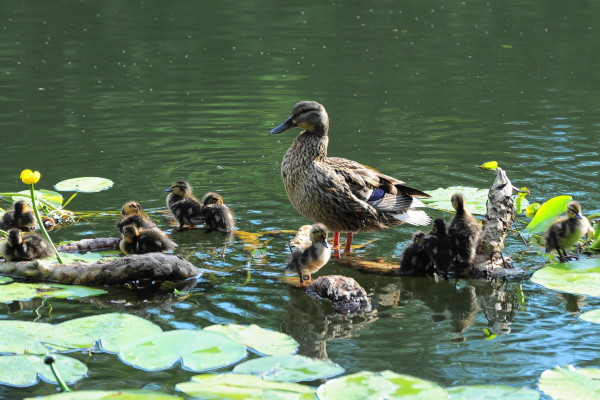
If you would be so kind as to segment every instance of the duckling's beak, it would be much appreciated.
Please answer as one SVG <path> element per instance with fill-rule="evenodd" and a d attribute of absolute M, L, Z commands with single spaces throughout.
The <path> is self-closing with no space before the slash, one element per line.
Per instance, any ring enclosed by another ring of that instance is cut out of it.
<path fill-rule="evenodd" d="M 329 247 L 326 239 L 324 239 L 322 243 L 323 243 L 323 244 L 327 249 Z"/>
<path fill-rule="evenodd" d="M 288 119 L 278 126 L 272 129 L 269 133 L 270 134 L 277 134 L 294 127 L 297 125 L 293 122 L 291 115 Z"/>
<path fill-rule="evenodd" d="M 583 217 L 581 213 L 579 211 L 576 215 L 577 218 L 579 219 L 583 219 Z"/>
<path fill-rule="evenodd" d="M 163 190 L 166 192 L 171 192 L 174 190 L 172 188 L 168 188 L 168 189 Z"/>

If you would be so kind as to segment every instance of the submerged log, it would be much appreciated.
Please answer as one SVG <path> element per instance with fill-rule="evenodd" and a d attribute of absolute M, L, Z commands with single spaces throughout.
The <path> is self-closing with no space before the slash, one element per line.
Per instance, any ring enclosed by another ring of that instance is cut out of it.
<path fill-rule="evenodd" d="M 90 239 L 86 239 L 57 246 L 57 250 L 60 252 L 82 252 L 108 250 L 119 249 L 120 238 L 92 238 Z"/>

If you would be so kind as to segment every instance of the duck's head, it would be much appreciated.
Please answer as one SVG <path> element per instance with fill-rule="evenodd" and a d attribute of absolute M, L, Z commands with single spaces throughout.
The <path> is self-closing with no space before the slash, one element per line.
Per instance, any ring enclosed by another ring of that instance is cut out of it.
<path fill-rule="evenodd" d="M 141 214 L 143 213 L 142 208 L 140 204 L 134 201 L 129 201 L 123 205 L 121 212 L 122 215 L 125 216 L 137 214 Z"/>
<path fill-rule="evenodd" d="M 299 101 L 293 108 L 289 118 L 280 125 L 276 127 L 269 132 L 271 134 L 277 134 L 294 127 L 299 127 L 304 129 L 309 132 L 324 134 L 326 134 L 328 129 L 329 121 L 327 113 L 324 107 L 320 104 L 314 101 Z"/>
<path fill-rule="evenodd" d="M 417 231 L 412 234 L 413 243 L 418 245 L 425 236 L 425 233 L 421 231 Z"/>
<path fill-rule="evenodd" d="M 432 233 L 435 234 L 442 234 L 446 233 L 446 229 L 445 222 L 442 218 L 437 218 L 433 220 L 432 229 Z"/>
<path fill-rule="evenodd" d="M 31 211 L 31 210 L 27 202 L 22 200 L 20 200 L 16 202 L 15 201 L 14 206 L 15 212 L 18 214 L 23 214 Z"/>
<path fill-rule="evenodd" d="M 464 196 L 460 193 L 455 193 L 451 198 L 451 202 L 453 207 L 456 211 L 460 211 L 464 210 L 464 204 L 465 200 Z"/>
<path fill-rule="evenodd" d="M 11 229 L 7 238 L 7 242 L 10 247 L 14 248 L 22 243 L 23 241 L 21 233 L 22 232 L 18 229 Z"/>
<path fill-rule="evenodd" d="M 128 225 L 124 227 L 122 233 L 123 237 L 128 243 L 132 243 L 139 235 L 139 231 L 135 225 Z"/>
<path fill-rule="evenodd" d="M 220 205 L 224 204 L 222 197 L 217 193 L 215 192 L 209 192 L 204 195 L 204 196 L 202 200 L 203 207 L 204 206 L 215 204 Z"/>
<path fill-rule="evenodd" d="M 314 243 L 321 243 L 326 247 L 328 247 L 327 241 L 328 231 L 325 225 L 320 223 L 319 223 L 312 226 L 310 234 L 311 241 Z"/>
<path fill-rule="evenodd" d="M 567 211 L 567 217 L 571 219 L 583 219 L 583 217 L 581 211 L 581 207 L 579 203 L 575 201 L 573 201 L 568 204 Z"/>
<path fill-rule="evenodd" d="M 179 180 L 174 182 L 170 188 L 165 190 L 165 192 L 171 192 L 176 195 L 178 196 L 182 196 L 191 195 L 192 193 L 192 188 L 190 184 L 186 181 L 182 180 Z"/>

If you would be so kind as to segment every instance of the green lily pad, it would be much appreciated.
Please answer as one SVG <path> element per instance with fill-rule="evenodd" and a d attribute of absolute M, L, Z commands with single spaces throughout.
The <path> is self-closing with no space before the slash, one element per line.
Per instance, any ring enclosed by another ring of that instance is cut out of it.
<path fill-rule="evenodd" d="M 75 253 L 66 253 L 60 252 L 60 255 L 65 264 L 78 262 L 89 263 L 95 263 L 103 259 L 102 255 L 97 252 L 89 251 L 83 254 Z"/>
<path fill-rule="evenodd" d="M 233 324 L 227 325 L 212 325 L 203 329 L 207 331 L 223 334 L 231 339 L 248 347 L 262 355 L 288 355 L 293 354 L 297 351 L 299 344 L 291 337 L 283 333 L 262 328 L 256 325 L 252 325 L 246 326 Z"/>
<path fill-rule="evenodd" d="M 516 400 L 536 400 L 540 398 L 540 394 L 537 392 L 529 389 L 498 385 L 475 385 L 471 386 L 460 386 L 448 388 L 446 389 L 450 395 L 449 400 L 478 400 L 482 399 L 491 400 L 503 400 L 507 399 Z"/>
<path fill-rule="evenodd" d="M 532 275 L 531 280 L 536 283 L 546 287 L 552 289 L 574 294 L 578 294 L 594 296 L 600 296 L 600 258 L 590 258 L 579 261 L 569 262 L 549 265 L 537 271 Z"/>
<path fill-rule="evenodd" d="M 42 189 L 34 191 L 37 201 L 47 204 L 53 209 L 57 209 L 60 208 L 63 202 L 63 196 L 59 193 L 49 190 Z M 31 204 L 31 195 L 30 190 L 24 190 L 15 193 L 19 195 L 12 196 L 12 200 L 15 201 L 23 200 Z"/>
<path fill-rule="evenodd" d="M 295 383 L 273 382 L 266 381 L 254 375 L 230 374 L 205 374 L 192 377 L 192 382 L 185 382 L 175 385 L 176 389 L 181 391 L 191 396 L 204 399 L 228 399 L 261 400 L 266 398 L 277 399 L 314 399 L 316 394 L 314 388 Z"/>
<path fill-rule="evenodd" d="M 28 300 L 37 296 L 37 291 L 33 285 L 21 283 L 13 283 L 2 285 L 0 292 L 0 303 L 9 303 L 13 301 L 21 301 Z"/>
<path fill-rule="evenodd" d="M 30 322 L 28 321 L 12 321 L 4 320 L 0 322 L 0 353 L 28 354 L 43 354 L 47 353 L 49 349 L 41 343 L 47 338 L 41 334 L 51 332 L 53 328 L 52 324 Z"/>
<path fill-rule="evenodd" d="M 47 382 L 57 384 L 56 380 L 49 366 L 44 363 L 43 356 L 31 355 L 14 355 L 10 356 L 0 356 L 0 384 L 23 387 L 38 384 L 38 377 Z M 67 383 L 72 383 L 86 376 L 88 371 L 86 366 L 79 360 L 61 355 L 56 355 L 56 361 L 55 365 L 60 374 L 61 378 Z"/>
<path fill-rule="evenodd" d="M 9 283 L 13 281 L 12 278 L 4 276 L 0 276 L 0 284 L 2 284 Z"/>
<path fill-rule="evenodd" d="M 182 400 L 182 398 L 178 396 L 146 391 L 130 390 L 115 390 L 111 391 L 101 390 L 90 390 L 86 391 L 79 391 L 59 393 L 47 396 L 31 398 L 27 398 L 24 400 L 108 400 L 112 399 L 127 400 Z"/>
<path fill-rule="evenodd" d="M 579 318 L 588 322 L 590 322 L 600 324 L 600 309 L 595 309 L 597 310 L 592 310 L 584 313 L 579 316 Z"/>
<path fill-rule="evenodd" d="M 123 347 L 119 353 L 119 358 L 124 362 L 138 368 L 151 371 L 156 371 L 170 368 L 180 361 L 184 369 L 197 372 L 229 366 L 243 359 L 247 354 L 244 346 L 224 336 L 200 330 L 173 330 L 136 341 Z"/>
<path fill-rule="evenodd" d="M 583 368 L 577 369 L 570 365 L 563 367 L 558 366 L 551 370 L 547 370 L 542 373 L 538 382 L 539 389 L 555 400 L 590 399 L 596 399 L 600 398 L 600 369 L 596 368 Z"/>
<path fill-rule="evenodd" d="M 317 389 L 317 393 L 320 400 L 347 400 L 349 392 L 353 398 L 369 400 L 374 399 L 410 399 L 408 398 L 433 400 L 440 399 L 448 399 L 448 392 L 444 389 L 433 382 L 424 380 L 411 376 L 398 374 L 391 371 L 374 372 L 366 371 L 362 371 L 357 373 L 330 380 L 323 384 Z"/>
<path fill-rule="evenodd" d="M 233 372 L 241 374 L 255 374 L 269 381 L 292 382 L 309 381 L 328 378 L 339 375 L 345 371 L 342 367 L 327 360 L 322 360 L 296 355 L 288 355 L 284 356 L 271 356 L 259 358 L 247 361 L 234 367 Z"/>
<path fill-rule="evenodd" d="M 568 204 L 572 200 L 572 196 L 557 196 L 543 203 L 537 211 L 534 217 L 527 226 L 526 230 L 531 233 L 537 233 L 546 231 L 547 229 L 552 223 L 556 217 L 565 212 Z"/>
<path fill-rule="evenodd" d="M 452 187 L 444 188 L 439 188 L 435 190 L 431 190 L 425 191 L 432 197 L 430 198 L 421 199 L 427 206 L 438 209 L 445 210 L 451 212 L 455 211 L 451 203 L 451 198 L 454 193 L 462 193 L 465 198 L 465 208 L 473 214 L 485 215 L 487 211 L 486 204 L 488 198 L 489 190 L 457 186 Z"/>
<path fill-rule="evenodd" d="M 113 186 L 113 181 L 105 178 L 95 177 L 78 177 L 80 178 L 75 178 L 64 180 L 54 185 L 55 189 L 59 191 L 74 191 L 79 192 L 90 193 L 97 192 L 109 189 Z"/>
<path fill-rule="evenodd" d="M 28 300 L 35 297 L 77 298 L 93 296 L 108 293 L 101 289 L 80 286 L 56 284 L 26 283 L 13 282 L 2 286 L 2 290 L 0 290 L 0 303 L 6 303 L 14 301 L 21 301 Z"/>

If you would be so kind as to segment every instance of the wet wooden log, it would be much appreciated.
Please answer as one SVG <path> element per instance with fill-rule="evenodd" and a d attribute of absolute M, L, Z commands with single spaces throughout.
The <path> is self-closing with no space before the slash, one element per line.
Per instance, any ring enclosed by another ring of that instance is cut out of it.
<path fill-rule="evenodd" d="M 90 239 L 86 239 L 57 246 L 57 250 L 60 252 L 82 252 L 108 250 L 115 249 L 119 249 L 119 244 L 120 238 L 92 238 Z"/>
<path fill-rule="evenodd" d="M 337 275 L 320 277 L 311 283 L 306 292 L 313 292 L 324 298 L 328 298 L 332 301 L 334 308 L 337 312 L 345 313 L 354 312 L 370 306 L 370 302 L 366 292 L 353 278 Z"/>

